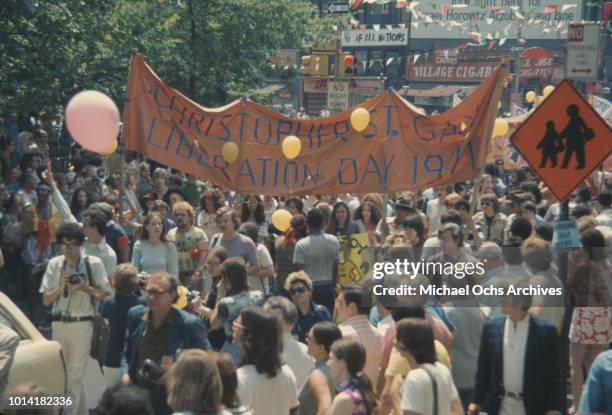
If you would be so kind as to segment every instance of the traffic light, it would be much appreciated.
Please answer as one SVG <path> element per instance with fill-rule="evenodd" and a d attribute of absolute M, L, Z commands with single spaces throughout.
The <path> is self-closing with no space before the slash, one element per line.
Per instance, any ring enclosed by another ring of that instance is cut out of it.
<path fill-rule="evenodd" d="M 315 62 L 315 56 L 307 55 L 301 57 L 301 62 L 302 68 L 301 73 L 305 75 L 308 75 L 313 74 L 314 70 Z"/>
<path fill-rule="evenodd" d="M 304 75 L 309 75 L 328 76 L 328 55 L 307 55 L 301 57 L 301 64 L 303 68 L 301 73 Z"/>
<path fill-rule="evenodd" d="M 339 75 L 342 76 L 356 76 L 356 58 L 351 54 L 346 52 L 341 54 L 339 61 L 340 66 Z"/>
<path fill-rule="evenodd" d="M 329 62 L 328 55 L 317 55 L 317 65 L 318 65 L 315 69 L 317 70 L 316 75 L 324 76 L 328 76 L 329 73 L 328 68 Z"/>

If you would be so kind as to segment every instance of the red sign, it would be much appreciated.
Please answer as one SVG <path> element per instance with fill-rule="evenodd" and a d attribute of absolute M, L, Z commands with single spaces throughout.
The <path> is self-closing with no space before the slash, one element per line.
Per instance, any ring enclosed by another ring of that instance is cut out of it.
<path fill-rule="evenodd" d="M 458 53 L 453 49 L 437 49 L 434 51 L 435 63 L 441 65 L 454 65 L 458 63 Z"/>
<path fill-rule="evenodd" d="M 584 26 L 582 25 L 571 25 L 568 32 L 568 41 L 573 42 L 582 42 L 584 38 Z"/>
<path fill-rule="evenodd" d="M 512 144 L 548 187 L 558 200 L 563 200 L 587 178 L 612 152 L 612 129 L 578 92 L 569 80 L 564 80 L 536 109 L 533 113 L 516 131 L 510 139 Z"/>
<path fill-rule="evenodd" d="M 560 65 L 555 64 L 553 53 L 545 49 L 538 47 L 534 47 L 526 50 L 521 56 L 520 79 L 521 83 L 526 83 L 528 79 L 550 79 L 553 74 L 555 68 Z"/>
<path fill-rule="evenodd" d="M 451 65 L 441 65 L 433 63 L 415 64 L 407 64 L 407 79 L 413 81 L 481 81 L 489 77 L 493 72 L 496 67 L 501 64 L 493 62 L 483 62 L 481 63 L 462 63 Z"/>

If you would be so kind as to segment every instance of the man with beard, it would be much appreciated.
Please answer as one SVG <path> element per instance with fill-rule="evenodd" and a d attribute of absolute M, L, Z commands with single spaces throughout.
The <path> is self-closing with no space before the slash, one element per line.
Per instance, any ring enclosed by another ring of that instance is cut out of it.
<path fill-rule="evenodd" d="M 208 238 L 203 230 L 193 225 L 194 217 L 194 211 L 192 206 L 186 202 L 178 202 L 173 205 L 173 214 L 176 220 L 177 227 L 170 230 L 167 235 L 167 240 L 174 242 L 177 249 L 179 272 L 179 277 L 182 284 L 198 290 L 201 288 L 201 273 L 205 266 L 206 254 L 208 250 Z"/>

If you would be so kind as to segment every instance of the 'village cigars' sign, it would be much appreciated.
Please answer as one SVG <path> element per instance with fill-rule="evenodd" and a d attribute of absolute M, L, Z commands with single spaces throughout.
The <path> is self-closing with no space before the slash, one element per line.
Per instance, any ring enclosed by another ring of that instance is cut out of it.
<path fill-rule="evenodd" d="M 494 62 L 490 63 L 471 63 L 445 64 L 426 63 L 420 64 L 407 64 L 407 74 L 408 80 L 415 81 L 470 81 L 479 82 L 491 76 L 495 68 L 501 64 Z"/>

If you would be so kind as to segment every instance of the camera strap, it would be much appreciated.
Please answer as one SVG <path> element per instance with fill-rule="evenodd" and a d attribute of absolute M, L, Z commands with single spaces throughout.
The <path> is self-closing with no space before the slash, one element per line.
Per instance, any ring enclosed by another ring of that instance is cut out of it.
<path fill-rule="evenodd" d="M 71 315 L 69 314 L 72 296 L 72 292 L 68 292 L 68 302 L 65 313 L 66 317 Z M 64 255 L 64 260 L 62 266 L 60 274 L 60 278 L 62 278 L 67 266 L 67 261 L 65 256 Z M 80 264 L 80 256 L 79 258 L 79 262 L 77 262 L 76 267 L 77 272 Z"/>
<path fill-rule="evenodd" d="M 89 285 L 93 288 L 95 288 L 94 283 L 93 285 L 91 277 L 92 273 L 91 266 L 87 255 L 85 255 L 84 258 L 86 274 L 87 276 Z M 97 310 L 96 303 L 93 297 L 90 296 L 90 298 L 92 305 L 94 313 L 94 317 L 97 313 Z"/>

